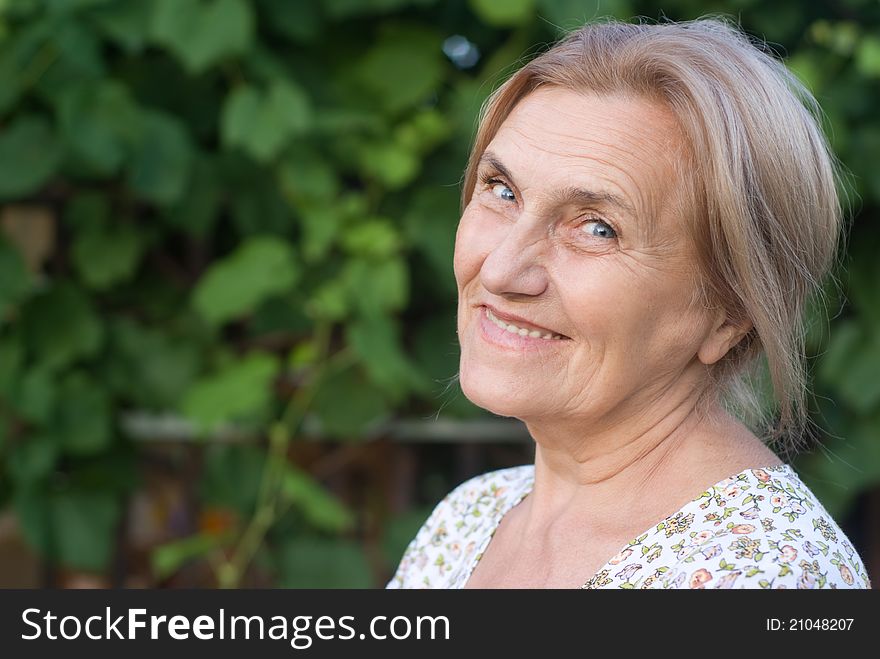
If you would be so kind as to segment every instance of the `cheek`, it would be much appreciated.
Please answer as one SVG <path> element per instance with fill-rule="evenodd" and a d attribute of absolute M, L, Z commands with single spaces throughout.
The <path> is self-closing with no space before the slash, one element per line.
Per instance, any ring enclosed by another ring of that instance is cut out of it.
<path fill-rule="evenodd" d="M 613 339 L 615 335 L 626 331 L 633 324 L 638 322 L 637 316 L 639 303 L 634 297 L 640 293 L 634 282 L 628 280 L 612 260 L 581 253 L 568 253 L 564 250 L 558 250 L 551 266 L 551 274 L 559 300 L 564 303 L 565 314 L 573 324 L 572 328 L 581 339 L 587 340 L 591 343 L 606 342 Z"/>
<path fill-rule="evenodd" d="M 689 308 L 690 292 L 685 282 L 678 282 L 676 277 L 668 275 L 669 281 L 642 281 L 627 290 L 628 299 L 620 311 L 627 317 L 621 324 L 629 329 L 623 340 L 632 346 L 638 346 L 638 350 L 646 360 L 654 360 L 672 365 L 682 361 L 689 361 L 696 349 L 699 335 L 705 323 L 705 317 L 694 309 Z"/>
<path fill-rule="evenodd" d="M 495 244 L 496 238 L 492 229 L 493 224 L 472 204 L 467 207 L 460 220 L 456 234 L 453 263 L 454 272 L 459 292 L 471 281 L 478 276 L 483 263 Z"/>
<path fill-rule="evenodd" d="M 668 359 L 670 348 L 690 346 L 702 321 L 686 308 L 687 295 L 683 293 L 682 285 L 672 281 L 659 281 L 658 276 L 670 277 L 655 270 L 650 274 L 619 267 L 619 263 L 581 256 L 576 263 L 569 263 L 564 276 L 555 278 L 566 290 L 560 290 L 560 298 L 570 301 L 568 314 L 575 323 L 579 336 L 594 348 L 609 354 L 617 354 L 638 364 L 647 360 Z"/>

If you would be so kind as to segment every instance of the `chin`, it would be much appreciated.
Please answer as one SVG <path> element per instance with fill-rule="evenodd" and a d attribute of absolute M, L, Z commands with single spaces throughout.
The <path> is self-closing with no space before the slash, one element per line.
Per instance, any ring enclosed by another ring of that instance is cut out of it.
<path fill-rule="evenodd" d="M 486 410 L 498 416 L 522 418 L 529 415 L 530 408 L 534 406 L 536 392 L 521 391 L 517 392 L 504 377 L 500 378 L 494 374 L 483 372 L 476 372 L 472 369 L 462 366 L 459 375 L 459 381 L 462 392 L 473 404 Z"/>

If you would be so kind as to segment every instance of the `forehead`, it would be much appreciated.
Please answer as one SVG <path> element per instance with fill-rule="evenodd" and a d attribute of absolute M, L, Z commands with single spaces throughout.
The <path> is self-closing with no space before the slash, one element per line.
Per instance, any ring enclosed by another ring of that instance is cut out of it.
<path fill-rule="evenodd" d="M 671 203 L 680 186 L 678 161 L 684 143 L 677 121 L 669 108 L 661 103 L 630 96 L 582 93 L 556 87 L 538 88 L 520 101 L 503 123 L 486 149 L 506 166 L 525 196 L 539 197 L 561 187 L 573 186 L 623 197 L 636 212 L 638 220 L 656 222 Z"/>

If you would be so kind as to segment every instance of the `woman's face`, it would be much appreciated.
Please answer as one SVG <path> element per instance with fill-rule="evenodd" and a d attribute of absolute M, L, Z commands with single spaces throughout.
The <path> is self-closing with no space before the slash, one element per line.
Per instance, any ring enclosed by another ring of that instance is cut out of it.
<path fill-rule="evenodd" d="M 673 387 L 681 387 L 706 371 L 697 354 L 716 321 L 694 303 L 696 263 L 676 199 L 681 185 L 673 163 L 683 143 L 674 117 L 666 107 L 641 99 L 583 94 L 552 87 L 533 91 L 514 108 L 482 155 L 477 184 L 457 230 L 454 265 L 459 297 L 457 323 L 461 347 L 460 382 L 465 395 L 476 404 L 500 415 L 524 419 L 560 418 L 593 419 L 646 409 Z M 703 346 L 702 358 L 714 362 L 710 349 Z"/>

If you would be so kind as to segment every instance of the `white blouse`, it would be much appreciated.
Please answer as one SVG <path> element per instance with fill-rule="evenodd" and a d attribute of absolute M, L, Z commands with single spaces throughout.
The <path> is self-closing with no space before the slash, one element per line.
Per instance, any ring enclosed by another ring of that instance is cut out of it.
<path fill-rule="evenodd" d="M 748 470 L 720 481 L 674 513 L 633 539 L 580 587 L 588 589 L 611 588 L 765 588 L 871 588 L 866 568 L 846 536 L 789 464 Z M 481 474 L 457 486 L 438 504 L 407 547 L 395 573 L 385 588 L 463 588 L 476 566 L 503 517 L 531 491 L 534 480 L 534 465 L 524 465 Z"/>

